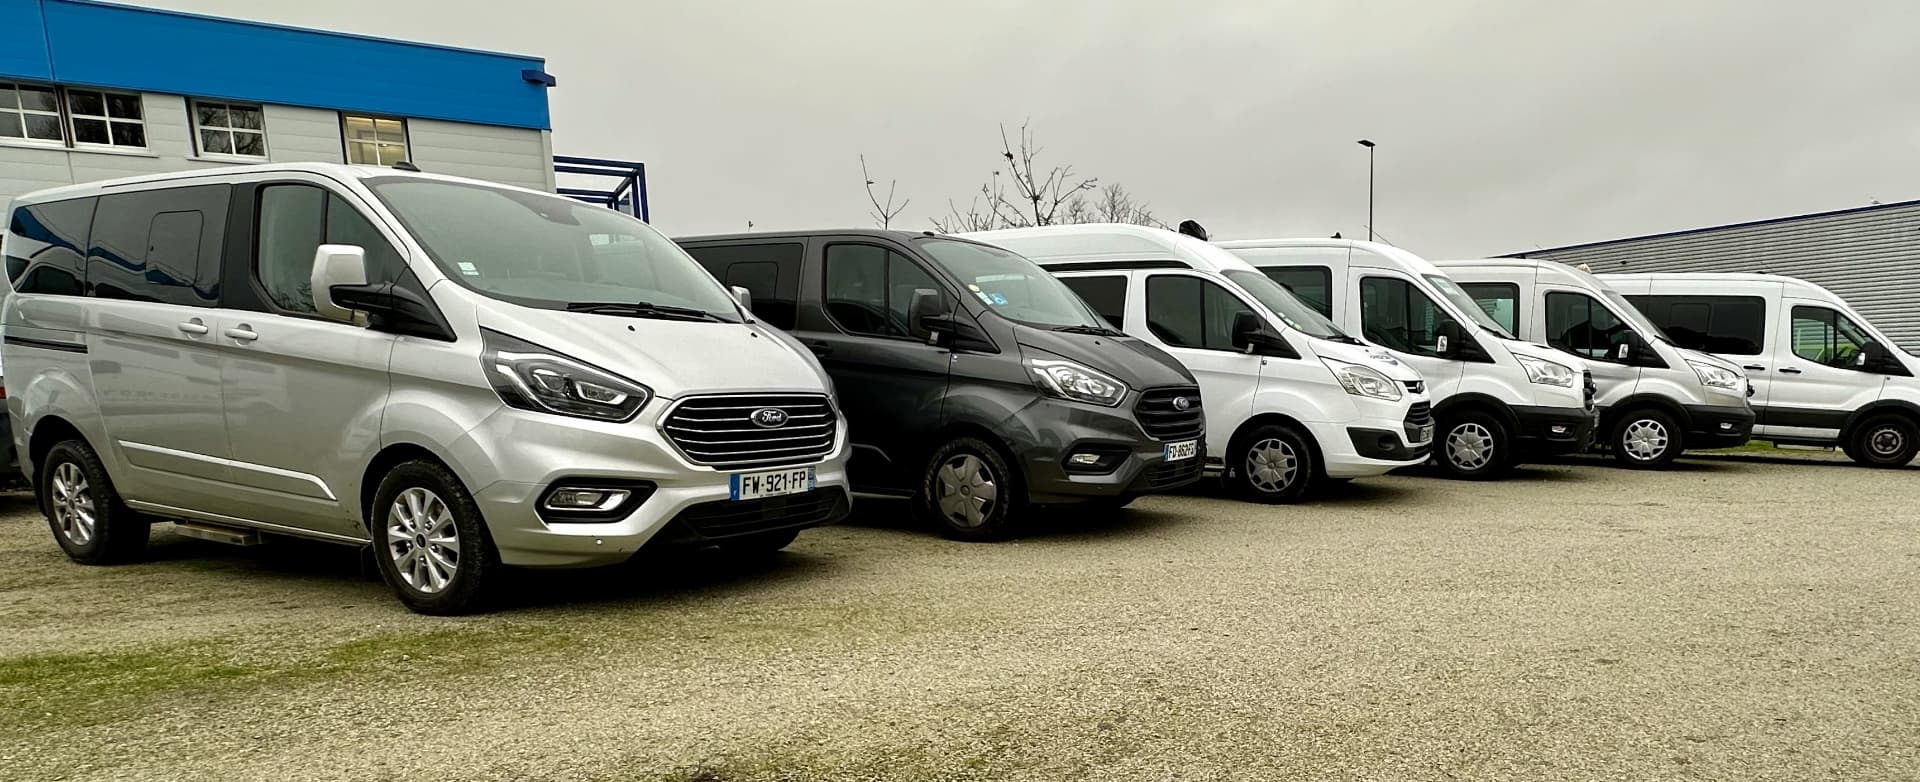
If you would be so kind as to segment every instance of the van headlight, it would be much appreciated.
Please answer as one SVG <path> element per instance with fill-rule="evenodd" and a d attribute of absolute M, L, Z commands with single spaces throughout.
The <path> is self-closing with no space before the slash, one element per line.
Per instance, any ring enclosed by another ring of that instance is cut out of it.
<path fill-rule="evenodd" d="M 651 391 L 644 386 L 564 355 L 507 335 L 483 329 L 482 370 L 504 403 L 515 408 L 593 419 L 620 422 L 631 420 L 651 397 Z"/>
<path fill-rule="evenodd" d="M 1538 358 L 1516 355 L 1515 357 L 1526 372 L 1530 383 L 1570 388 L 1574 387 L 1576 374 L 1569 366 Z"/>
<path fill-rule="evenodd" d="M 1322 358 L 1323 363 L 1330 369 L 1337 380 L 1349 394 L 1391 401 L 1398 401 L 1402 395 L 1400 384 L 1381 373 L 1368 367 L 1327 358 Z"/>
<path fill-rule="evenodd" d="M 1741 377 L 1736 373 L 1723 367 L 1687 360 L 1688 364 L 1696 374 L 1702 384 L 1709 387 L 1733 391 L 1741 390 Z"/>
<path fill-rule="evenodd" d="M 1126 395 L 1127 387 L 1115 378 L 1071 361 L 1034 358 L 1026 360 L 1041 389 L 1057 397 L 1112 407 L 1118 405 Z"/>

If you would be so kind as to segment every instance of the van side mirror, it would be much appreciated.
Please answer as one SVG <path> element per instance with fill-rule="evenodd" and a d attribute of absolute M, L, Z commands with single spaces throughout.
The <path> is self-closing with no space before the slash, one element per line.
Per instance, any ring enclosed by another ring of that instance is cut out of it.
<path fill-rule="evenodd" d="M 1456 322 L 1449 320 L 1438 323 L 1435 329 L 1436 346 L 1435 351 L 1438 357 L 1451 359 L 1455 357 L 1462 340 L 1461 329 Z"/>
<path fill-rule="evenodd" d="M 1298 356 L 1282 335 L 1275 332 L 1255 312 L 1241 310 L 1234 318 L 1230 335 L 1231 344 L 1237 349 L 1250 354 L 1292 357 Z"/>
<path fill-rule="evenodd" d="M 369 278 L 366 267 L 365 250 L 359 246 L 324 244 L 316 248 L 309 282 L 315 311 L 327 318 L 349 322 L 353 320 L 355 308 L 337 298 L 334 291 L 335 286 L 366 286 Z"/>
<path fill-rule="evenodd" d="M 752 314 L 752 297 L 751 293 L 747 288 L 740 286 L 730 286 L 730 292 L 735 301 L 741 309 L 749 314 Z"/>
<path fill-rule="evenodd" d="M 942 307 L 938 291 L 930 289 L 917 289 L 913 292 L 908 312 L 908 325 L 910 336 L 923 340 L 930 344 L 938 344 L 940 333 L 954 334 L 956 327 L 949 313 Z"/>
<path fill-rule="evenodd" d="M 1634 347 L 1629 339 L 1620 343 L 1617 347 L 1615 353 L 1615 358 L 1623 363 L 1630 361 L 1634 352 Z"/>

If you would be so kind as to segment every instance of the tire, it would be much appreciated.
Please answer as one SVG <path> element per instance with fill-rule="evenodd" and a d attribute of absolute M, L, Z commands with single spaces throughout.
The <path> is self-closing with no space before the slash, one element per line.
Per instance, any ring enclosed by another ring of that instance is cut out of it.
<path fill-rule="evenodd" d="M 948 538 L 961 541 L 982 542 L 1002 540 L 1012 535 L 1024 517 L 1027 503 L 1020 478 L 995 447 L 977 438 L 963 436 L 950 441 L 934 451 L 925 465 L 916 504 L 921 519 L 936 526 Z"/>
<path fill-rule="evenodd" d="M 1227 479 L 1230 489 L 1243 500 L 1268 504 L 1286 504 L 1300 501 L 1317 482 L 1320 466 L 1317 452 L 1306 437 L 1289 424 L 1261 424 L 1239 434 L 1227 454 Z"/>
<path fill-rule="evenodd" d="M 84 440 L 72 439 L 55 444 L 42 462 L 37 475 L 43 512 L 56 541 L 71 560 L 82 564 L 105 565 L 124 563 L 137 559 L 147 545 L 152 522 L 124 505 L 97 454 Z"/>
<path fill-rule="evenodd" d="M 414 460 L 395 466 L 380 483 L 369 518 L 376 560 L 383 578 L 403 605 L 417 613 L 432 615 L 456 615 L 484 611 L 502 566 L 482 515 L 469 493 L 446 467 L 427 460 Z"/>
<path fill-rule="evenodd" d="M 1464 480 L 1485 480 L 1502 476 L 1514 463 L 1513 440 L 1506 426 L 1489 413 L 1471 410 L 1448 418 L 1438 429 L 1435 457 L 1443 473 L 1448 477 Z"/>
<path fill-rule="evenodd" d="M 725 554 L 747 557 L 772 556 L 793 543 L 797 538 L 800 530 L 786 530 L 751 534 L 725 540 L 719 543 L 720 550 Z"/>
<path fill-rule="evenodd" d="M 1667 469 L 1685 448 L 1684 434 L 1671 415 L 1657 409 L 1644 408 L 1630 411 L 1619 417 L 1612 430 L 1608 445 L 1615 459 L 1623 466 L 1634 469 Z"/>
<path fill-rule="evenodd" d="M 1848 439 L 1847 453 L 1860 464 L 1878 468 L 1899 468 L 1908 465 L 1920 450 L 1920 426 L 1911 418 L 1896 414 L 1873 417 L 1856 427 Z"/>

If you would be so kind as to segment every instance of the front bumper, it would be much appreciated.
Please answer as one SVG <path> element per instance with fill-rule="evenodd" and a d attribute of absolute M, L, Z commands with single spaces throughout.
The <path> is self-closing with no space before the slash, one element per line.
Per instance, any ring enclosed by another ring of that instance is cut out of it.
<path fill-rule="evenodd" d="M 838 425 L 835 452 L 814 463 L 814 489 L 808 492 L 756 501 L 730 502 L 733 473 L 778 469 L 779 465 L 724 471 L 689 463 L 657 430 L 658 416 L 670 405 L 661 403 L 631 423 L 615 424 L 500 408 L 452 445 L 450 457 L 468 481 L 504 564 L 528 567 L 589 567 L 623 562 L 657 537 L 664 543 L 723 539 L 729 536 L 833 523 L 851 510 L 845 469 L 848 450 L 844 421 Z M 651 492 L 618 519 L 604 522 L 559 522 L 543 519 L 536 507 L 544 492 L 566 479 L 651 485 Z"/>
<path fill-rule="evenodd" d="M 1685 405 L 1688 420 L 1684 444 L 1689 449 L 1709 449 L 1737 447 L 1744 444 L 1750 439 L 1756 416 L 1747 404 L 1735 405 Z"/>
<path fill-rule="evenodd" d="M 1428 408 L 1422 407 L 1417 420 L 1405 413 L 1397 417 L 1379 416 L 1363 416 L 1347 425 L 1308 424 L 1322 453 L 1324 474 L 1332 478 L 1354 478 L 1381 475 L 1393 470 L 1425 463 L 1432 449 L 1435 425 Z"/>
<path fill-rule="evenodd" d="M 1591 444 L 1597 424 L 1597 411 L 1573 407 L 1533 406 L 1516 406 L 1511 407 L 1516 419 L 1515 441 L 1519 450 L 1542 455 L 1554 455 L 1574 453 L 1584 450 Z"/>
<path fill-rule="evenodd" d="M 1082 502 L 1095 499 L 1171 491 L 1198 481 L 1204 471 L 1206 448 L 1203 435 L 1168 442 L 1153 438 L 1144 430 L 1129 407 L 1106 408 L 1043 397 L 1017 413 L 1008 432 L 1018 432 L 1027 442 L 1010 442 L 1021 461 L 1030 501 L 1041 504 Z M 1069 470 L 1067 460 L 1073 453 L 1101 451 L 1123 456 L 1109 472 L 1092 473 Z M 1168 443 L 1194 441 L 1193 456 L 1170 461 L 1166 458 Z"/>

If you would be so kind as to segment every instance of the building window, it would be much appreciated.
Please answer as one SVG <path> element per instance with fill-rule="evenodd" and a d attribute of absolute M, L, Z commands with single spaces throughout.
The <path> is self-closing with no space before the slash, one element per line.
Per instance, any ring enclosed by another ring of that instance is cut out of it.
<path fill-rule="evenodd" d="M 68 88 L 66 92 L 72 137 L 75 146 L 81 145 L 146 148 L 146 141 L 141 96 L 137 94 Z"/>
<path fill-rule="evenodd" d="M 0 138 L 58 142 L 64 141 L 58 106 L 56 89 L 48 86 L 0 82 Z"/>
<path fill-rule="evenodd" d="M 195 129 L 200 155 L 227 155 L 263 158 L 267 155 L 262 108 L 257 105 L 235 104 L 193 100 Z"/>
<path fill-rule="evenodd" d="M 357 164 L 389 166 L 408 159 L 406 124 L 404 120 L 347 115 L 343 115 L 343 122 L 348 164 Z"/>

